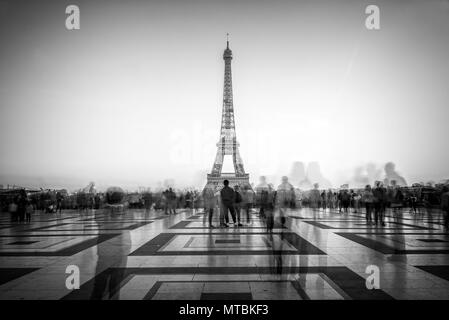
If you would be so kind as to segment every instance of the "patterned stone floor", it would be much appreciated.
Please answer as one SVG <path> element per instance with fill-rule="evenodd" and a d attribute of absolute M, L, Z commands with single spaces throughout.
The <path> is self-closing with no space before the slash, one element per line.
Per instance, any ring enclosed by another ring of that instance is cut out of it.
<path fill-rule="evenodd" d="M 7 214 L 0 215 L 0 299 L 231 299 L 292 300 L 325 299 L 449 299 L 449 234 L 444 232 L 441 223 L 441 213 L 412 215 L 406 211 L 398 216 L 389 211 L 385 228 L 366 225 L 363 214 L 314 211 L 307 209 L 289 210 L 285 229 L 276 222 L 272 234 L 268 233 L 255 211 L 251 216 L 251 222 L 239 227 L 232 226 L 228 229 L 208 228 L 201 211 L 181 210 L 177 215 L 167 216 L 160 212 L 136 210 L 113 214 L 102 210 L 80 214 L 74 211 L 65 212 L 61 215 L 49 214 L 35 214 L 31 224 L 12 225 Z M 80 287 L 77 291 L 66 288 L 66 267 L 76 265 L 80 271 Z M 380 288 L 369 290 L 366 285 L 366 268 L 371 265 L 378 266 L 380 273 Z"/>

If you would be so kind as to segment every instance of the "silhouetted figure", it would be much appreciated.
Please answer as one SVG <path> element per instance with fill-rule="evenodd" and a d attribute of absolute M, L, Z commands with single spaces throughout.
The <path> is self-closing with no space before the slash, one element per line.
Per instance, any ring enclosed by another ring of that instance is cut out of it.
<path fill-rule="evenodd" d="M 310 196 L 309 196 L 311 208 L 314 210 L 319 209 L 320 205 L 321 197 L 320 191 L 318 190 L 319 186 L 318 182 L 314 184 L 314 189 L 310 191 Z"/>
<path fill-rule="evenodd" d="M 185 208 L 193 209 L 193 202 L 192 195 L 190 191 L 186 191 L 188 192 L 185 195 Z"/>
<path fill-rule="evenodd" d="M 277 201 L 277 192 L 273 190 L 272 186 L 270 185 L 269 184 L 269 188 L 266 192 L 266 197 L 264 200 L 264 220 L 266 225 L 267 231 L 267 232 L 271 234 L 274 226 L 274 208 Z"/>
<path fill-rule="evenodd" d="M 341 213 L 343 205 L 342 207 L 342 198 L 343 190 L 339 190 L 337 196 L 337 204 L 339 211 L 339 213 Z"/>
<path fill-rule="evenodd" d="M 153 196 L 151 192 L 149 191 L 148 191 L 144 193 L 143 198 L 145 210 L 146 212 L 150 212 L 153 202 Z"/>
<path fill-rule="evenodd" d="M 11 216 L 11 221 L 13 222 L 17 222 L 19 221 L 18 214 L 18 210 L 17 199 L 15 199 L 9 204 L 8 209 L 8 210 Z"/>
<path fill-rule="evenodd" d="M 94 209 L 96 210 L 100 209 L 101 203 L 101 198 L 99 194 L 95 194 L 94 199 L 94 204 L 95 202 Z"/>
<path fill-rule="evenodd" d="M 444 186 L 442 192 L 443 192 L 441 196 L 441 208 L 443 212 L 443 223 L 446 230 L 447 232 L 449 229 L 449 188 L 448 186 Z"/>
<path fill-rule="evenodd" d="M 214 228 L 213 224 L 212 223 L 213 216 L 216 200 L 215 196 L 214 191 L 211 186 L 206 186 L 203 191 L 202 198 L 203 196 L 203 201 L 204 205 L 205 215 L 208 214 L 209 227 Z"/>
<path fill-rule="evenodd" d="M 256 190 L 256 203 L 259 208 L 259 217 L 263 219 L 264 219 L 265 215 L 264 211 L 266 207 L 266 203 L 268 196 L 268 191 L 269 187 L 266 181 L 265 175 L 260 177 L 260 182 L 257 186 L 255 190 Z"/>
<path fill-rule="evenodd" d="M 411 194 L 409 197 L 410 212 L 416 214 L 417 212 L 417 205 L 418 199 L 416 195 L 415 194 Z"/>
<path fill-rule="evenodd" d="M 62 213 L 62 206 L 63 196 L 59 190 L 56 194 L 56 212 L 57 214 L 59 210 L 59 213 Z"/>
<path fill-rule="evenodd" d="M 321 206 L 323 210 L 324 211 L 325 211 L 327 207 L 327 203 L 326 192 L 323 190 L 321 193 Z"/>
<path fill-rule="evenodd" d="M 385 188 L 382 187 L 382 183 L 380 181 L 376 181 L 376 187 L 373 191 L 374 199 L 375 221 L 376 226 L 379 222 L 382 226 L 385 226 L 384 217 L 386 205 L 386 192 Z"/>
<path fill-rule="evenodd" d="M 293 186 L 288 182 L 288 177 L 284 176 L 283 178 L 282 176 L 282 182 L 278 187 L 276 193 L 276 204 L 279 209 L 280 218 L 283 222 L 281 223 L 284 223 L 286 218 L 285 216 L 286 214 L 286 210 L 291 207 L 293 202 L 295 201 L 295 194 Z"/>
<path fill-rule="evenodd" d="M 348 213 L 348 209 L 350 205 L 351 197 L 349 193 L 348 194 L 348 190 L 344 189 L 341 194 L 341 203 L 345 213 Z"/>
<path fill-rule="evenodd" d="M 32 202 L 29 200 L 28 199 L 25 211 L 25 219 L 27 223 L 29 223 L 31 222 L 31 218 L 33 211 L 34 213 L 34 208 Z"/>
<path fill-rule="evenodd" d="M 330 188 L 326 194 L 326 200 L 327 206 L 329 209 L 330 212 L 333 208 L 334 210 L 334 205 L 333 194 L 331 189 Z"/>
<path fill-rule="evenodd" d="M 361 195 L 357 192 L 353 191 L 352 194 L 352 202 L 354 213 L 357 213 L 359 211 L 360 207 Z"/>
<path fill-rule="evenodd" d="M 77 193 L 76 200 L 77 206 L 79 211 L 84 212 L 84 211 L 87 212 L 88 208 L 88 198 L 86 193 L 82 191 L 81 191 Z"/>
<path fill-rule="evenodd" d="M 171 187 L 170 189 L 169 187 L 167 194 L 166 194 L 168 205 L 169 214 L 176 214 L 177 198 L 176 194 Z"/>
<path fill-rule="evenodd" d="M 254 205 L 255 195 L 254 193 L 249 186 L 245 186 L 244 190 L 242 194 L 243 200 L 243 206 L 245 210 L 246 214 L 246 221 L 249 225 L 251 219 L 250 218 L 250 213 L 253 206 Z"/>
<path fill-rule="evenodd" d="M 236 214 L 237 222 L 237 226 L 243 226 L 241 223 L 241 218 L 242 200 L 243 202 L 242 196 L 239 191 L 239 187 L 240 186 L 236 185 L 234 187 L 234 194 L 235 192 L 234 201 L 234 209 Z"/>
<path fill-rule="evenodd" d="M 229 187 L 229 182 L 228 180 L 224 180 L 224 186 L 220 192 L 221 203 L 220 218 L 220 226 L 223 227 L 228 227 L 228 223 L 225 223 L 225 218 L 228 214 L 228 210 L 233 220 L 234 224 L 236 224 L 236 220 L 234 207 L 235 197 L 235 193 L 233 189 Z"/>
<path fill-rule="evenodd" d="M 23 189 L 22 189 L 19 194 L 17 201 L 17 205 L 18 221 L 20 222 L 24 222 L 25 220 L 26 211 L 26 207 L 28 203 L 28 198 L 25 190 Z"/>
<path fill-rule="evenodd" d="M 370 185 L 366 185 L 366 186 L 361 199 L 365 205 L 366 213 L 366 220 L 367 224 L 372 224 L 372 214 L 374 202 L 374 196 Z"/>
<path fill-rule="evenodd" d="M 163 210 L 166 215 L 168 214 L 168 189 L 166 190 L 164 190 L 161 195 L 161 202 Z"/>
<path fill-rule="evenodd" d="M 404 199 L 404 195 L 399 187 L 393 187 L 393 195 L 391 203 L 391 208 L 393 209 L 393 213 L 395 213 L 396 214 L 401 212 L 402 210 Z"/>
<path fill-rule="evenodd" d="M 125 209 L 125 205 L 127 204 L 126 200 L 125 193 L 120 187 L 112 186 L 107 189 L 105 195 L 105 199 L 106 207 L 110 209 L 112 213 L 117 212 L 121 212 Z"/>

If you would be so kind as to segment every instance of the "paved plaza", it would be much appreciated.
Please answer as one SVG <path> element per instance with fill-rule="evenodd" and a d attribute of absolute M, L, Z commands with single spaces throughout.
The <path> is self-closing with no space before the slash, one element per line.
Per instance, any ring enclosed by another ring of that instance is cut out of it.
<path fill-rule="evenodd" d="M 387 211 L 386 227 L 367 226 L 363 213 L 339 213 L 335 210 L 323 212 L 304 208 L 289 211 L 285 227 L 276 222 L 272 233 L 268 233 L 256 210 L 251 215 L 251 221 L 241 227 L 209 228 L 202 211 L 181 210 L 175 215 L 168 216 L 157 211 L 129 210 L 119 214 L 101 210 L 85 212 L 67 211 L 60 214 L 35 214 L 30 224 L 12 225 L 8 214 L 3 214 L 0 221 L 0 299 L 148 299 L 163 300 L 182 299 L 197 300 L 220 299 L 301 300 L 384 299 L 449 299 L 449 234 L 444 232 L 439 211 L 411 215 L 406 209 L 400 215 Z M 80 271 L 80 288 L 75 291 L 66 288 L 66 267 L 76 265 Z M 380 288 L 369 290 L 366 285 L 367 266 L 378 266 L 380 273 Z"/>

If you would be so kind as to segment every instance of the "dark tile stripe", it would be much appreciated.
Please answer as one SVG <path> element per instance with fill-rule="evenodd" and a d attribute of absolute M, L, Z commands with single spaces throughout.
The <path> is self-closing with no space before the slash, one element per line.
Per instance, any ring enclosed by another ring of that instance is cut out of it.
<path fill-rule="evenodd" d="M 98 275 L 94 278 L 82 285 L 80 289 L 71 292 L 62 299 L 91 299 L 93 291 L 98 284 L 102 285 L 106 279 L 115 276 L 114 283 L 119 283 L 131 275 L 178 274 L 272 274 L 272 267 L 225 267 L 221 268 L 205 267 L 196 267 L 165 268 L 159 267 L 157 268 L 109 268 Z M 354 300 L 393 300 L 391 296 L 379 289 L 370 290 L 366 288 L 365 279 L 352 271 L 346 267 L 286 267 L 282 269 L 284 273 L 323 273 L 348 296 Z M 145 298 L 153 296 L 157 291 L 159 287 L 155 287 L 152 293 L 148 292 Z M 203 283 L 208 281 L 199 281 Z"/>
<path fill-rule="evenodd" d="M 2 285 L 13 280 L 35 271 L 40 269 L 38 268 L 0 268 L 0 285 Z"/>
<path fill-rule="evenodd" d="M 248 293 L 234 292 L 236 293 L 206 293 L 202 292 L 200 300 L 252 300 L 252 295 L 250 292 Z"/>
<path fill-rule="evenodd" d="M 0 252 L 0 256 L 70 256 L 82 251 L 88 248 L 99 244 L 121 234 L 101 234 L 95 238 L 87 240 L 83 242 L 63 249 L 55 252 L 44 252 L 46 251 L 38 252 L 19 252 L 21 251 L 13 252 Z"/>
<path fill-rule="evenodd" d="M 177 235 L 188 235 L 192 236 L 207 235 L 211 236 L 222 235 L 230 236 L 229 233 L 162 233 L 143 245 L 129 255 L 136 256 L 163 255 L 260 255 L 283 254 L 302 254 L 327 255 L 325 253 L 306 240 L 295 233 L 291 232 L 286 232 L 284 233 L 271 233 L 274 235 L 279 235 L 294 247 L 298 251 L 286 250 L 282 251 L 264 250 L 259 250 L 255 251 L 251 250 L 225 250 L 227 249 L 212 251 L 208 250 L 202 251 L 158 251 L 161 247 L 167 243 Z M 252 233 L 250 234 L 242 232 L 237 233 L 232 233 L 231 235 L 270 235 L 267 233 Z"/>
<path fill-rule="evenodd" d="M 436 249 L 412 250 L 407 250 L 397 249 L 389 246 L 383 243 L 377 241 L 373 239 L 364 238 L 356 234 L 350 233 L 334 233 L 336 234 L 369 248 L 375 250 L 384 254 L 449 254 L 449 249 L 444 249 L 440 250 Z M 407 235 L 407 233 L 398 233 L 402 235 Z M 378 234 L 383 234 L 381 233 L 375 233 Z M 424 234 L 420 234 L 421 236 Z"/>
<path fill-rule="evenodd" d="M 449 265 L 436 265 L 434 266 L 415 266 L 415 267 L 438 277 L 446 280 L 449 281 Z M 448 295 L 449 297 L 449 292 Z"/>

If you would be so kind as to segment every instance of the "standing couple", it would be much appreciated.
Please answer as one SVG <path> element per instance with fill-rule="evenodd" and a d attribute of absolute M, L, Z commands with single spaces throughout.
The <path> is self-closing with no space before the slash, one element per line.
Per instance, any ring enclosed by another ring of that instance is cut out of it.
<path fill-rule="evenodd" d="M 242 202 L 242 198 L 239 192 L 239 187 L 235 186 L 233 190 L 229 185 L 229 181 L 224 179 L 224 186 L 220 192 L 221 203 L 220 214 L 220 227 L 228 227 L 229 220 L 228 211 L 230 213 L 235 226 L 244 226 L 240 222 L 240 207 Z M 235 219 L 237 215 L 237 220 Z"/>
<path fill-rule="evenodd" d="M 212 221 L 214 209 L 218 204 L 220 214 L 219 215 L 220 227 L 228 228 L 229 219 L 229 213 L 230 213 L 235 227 L 236 226 L 243 226 L 240 222 L 240 218 L 241 208 L 243 204 L 243 199 L 238 186 L 235 186 L 234 189 L 229 186 L 229 181 L 224 179 L 224 186 L 219 192 L 215 193 L 210 187 L 206 187 L 203 192 L 203 196 L 205 208 L 205 210 L 208 214 L 209 222 L 209 226 L 213 228 Z M 249 205 L 247 211 L 247 219 L 249 223 Z"/>

